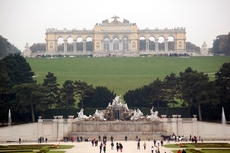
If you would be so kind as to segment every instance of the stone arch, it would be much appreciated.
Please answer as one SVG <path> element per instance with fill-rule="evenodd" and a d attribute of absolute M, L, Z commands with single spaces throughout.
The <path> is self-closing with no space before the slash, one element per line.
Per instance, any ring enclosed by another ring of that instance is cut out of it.
<path fill-rule="evenodd" d="M 82 36 L 78 36 L 76 39 L 76 45 L 77 51 L 83 51 L 83 40 L 84 40 Z"/>
<path fill-rule="evenodd" d="M 168 51 L 173 51 L 175 47 L 175 37 L 172 35 L 171 35 L 167 38 L 168 40 Z"/>
<path fill-rule="evenodd" d="M 158 38 L 158 43 L 159 51 L 165 51 L 165 37 L 162 35 L 161 34 Z"/>
<path fill-rule="evenodd" d="M 74 40 L 72 36 L 69 36 L 66 38 L 67 42 L 67 52 L 73 52 L 73 40 Z"/>
<path fill-rule="evenodd" d="M 93 38 L 91 36 L 87 36 L 86 39 L 86 51 L 93 51 Z"/>
<path fill-rule="evenodd" d="M 113 37 L 112 44 L 113 49 L 111 50 L 116 51 L 120 50 L 119 49 L 119 43 L 120 45 L 119 37 Z"/>
<path fill-rule="evenodd" d="M 129 40 L 128 36 L 124 35 L 122 39 L 122 49 L 125 51 L 129 50 Z"/>
<path fill-rule="evenodd" d="M 146 51 L 147 46 L 146 45 L 146 37 L 142 35 L 142 36 L 139 37 L 139 50 L 142 51 Z"/>
<path fill-rule="evenodd" d="M 151 51 L 155 51 L 155 39 L 157 39 L 153 36 L 150 36 L 149 39 L 149 50 Z"/>
<path fill-rule="evenodd" d="M 64 38 L 62 36 L 58 36 L 57 39 L 57 51 L 59 52 L 63 52 L 64 50 Z"/>
<path fill-rule="evenodd" d="M 110 50 L 110 41 L 108 36 L 105 36 L 103 39 L 103 50 L 107 51 Z"/>
<path fill-rule="evenodd" d="M 119 35 L 112 35 L 114 36 L 111 38 L 115 39 L 113 38 L 118 38 L 119 39 L 120 38 Z"/>
<path fill-rule="evenodd" d="M 104 34 L 103 39 L 107 38 L 110 39 L 110 36 L 109 35 L 105 35 Z"/>

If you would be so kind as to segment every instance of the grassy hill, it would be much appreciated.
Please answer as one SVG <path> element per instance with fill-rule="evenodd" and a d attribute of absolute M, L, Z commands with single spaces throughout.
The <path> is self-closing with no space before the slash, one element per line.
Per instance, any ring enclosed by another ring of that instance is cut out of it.
<path fill-rule="evenodd" d="M 230 56 L 216 56 L 214 57 L 192 57 L 188 58 L 168 57 L 147 57 L 127 58 L 123 57 L 117 58 L 49 58 L 51 59 L 43 58 L 28 58 L 27 60 L 31 66 L 36 75 L 35 79 L 40 83 L 42 83 L 45 76 L 48 72 L 52 72 L 57 78 L 58 83 L 62 86 L 63 82 L 66 80 L 78 80 L 85 81 L 89 84 L 91 84 L 94 86 L 105 86 L 112 90 L 117 94 L 121 94 L 123 96 L 126 92 L 150 83 L 157 78 L 164 79 L 164 77 L 172 72 L 178 74 L 179 76 L 179 72 L 184 71 L 188 66 L 200 72 L 204 72 L 209 74 L 210 79 L 214 80 L 214 73 L 218 71 L 222 64 L 226 62 L 230 62 Z"/>

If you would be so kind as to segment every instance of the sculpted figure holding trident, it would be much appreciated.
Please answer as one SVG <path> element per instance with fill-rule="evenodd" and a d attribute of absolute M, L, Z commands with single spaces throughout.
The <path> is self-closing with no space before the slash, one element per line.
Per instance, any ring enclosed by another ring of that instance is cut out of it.
<path fill-rule="evenodd" d="M 111 18 L 115 20 L 113 21 L 119 21 L 117 20 L 119 17 L 115 15 L 116 16 L 114 16 Z"/>

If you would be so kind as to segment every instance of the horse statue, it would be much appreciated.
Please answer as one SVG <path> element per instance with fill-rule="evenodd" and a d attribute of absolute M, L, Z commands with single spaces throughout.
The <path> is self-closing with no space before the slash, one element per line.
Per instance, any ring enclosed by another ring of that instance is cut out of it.
<path fill-rule="evenodd" d="M 142 118 L 143 116 L 143 114 L 140 109 L 136 109 L 138 110 L 134 110 L 133 115 L 130 119 L 132 120 L 136 120 Z"/>
<path fill-rule="evenodd" d="M 95 115 L 94 113 L 93 117 L 99 120 L 107 120 L 104 118 L 104 114 L 103 111 L 101 111 L 97 109 L 96 108 Z"/>
<path fill-rule="evenodd" d="M 79 113 L 78 111 L 78 117 L 74 119 L 81 120 L 85 120 L 90 119 L 88 118 L 92 116 L 87 117 L 89 116 L 84 115 L 83 111 L 84 113 L 84 109 L 81 109 Z"/>

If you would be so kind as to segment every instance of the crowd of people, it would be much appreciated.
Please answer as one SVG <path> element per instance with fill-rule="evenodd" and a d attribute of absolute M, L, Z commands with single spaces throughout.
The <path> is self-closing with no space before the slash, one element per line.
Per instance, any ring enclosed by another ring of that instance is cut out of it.
<path fill-rule="evenodd" d="M 99 147 L 99 153 L 106 153 L 106 151 L 108 148 L 107 136 L 103 136 L 102 138 L 99 134 L 98 139 L 94 138 L 94 139 L 88 141 L 91 141 L 91 145 L 94 147 L 100 146 Z M 149 146 L 150 150 L 151 153 L 160 153 L 160 147 L 164 145 L 164 141 L 159 139 L 154 139 L 153 142 L 153 144 Z M 112 135 L 110 138 L 110 144 L 111 150 L 115 150 L 115 148 L 117 152 L 122 152 L 123 150 L 123 144 L 120 142 L 114 142 L 114 138 Z M 141 142 L 141 140 L 137 135 L 135 140 L 137 143 L 137 150 L 141 150 L 141 146 L 143 145 L 143 149 L 145 150 L 149 147 L 147 147 L 147 143 L 145 141 Z M 195 142 L 196 144 L 197 139 L 195 135 L 193 138 L 190 135 L 190 141 Z M 184 150 L 178 150 L 178 152 L 176 153 L 185 153 L 187 152 L 183 149 Z M 82 141 L 82 137 L 78 137 L 77 140 L 77 142 L 81 142 Z M 128 137 L 126 135 L 125 137 L 125 141 L 127 141 Z M 74 142 L 74 138 L 72 137 L 71 136 L 71 141 Z M 148 141 L 150 141 L 149 137 L 147 140 Z M 165 151 L 164 153 L 166 153 Z"/>

